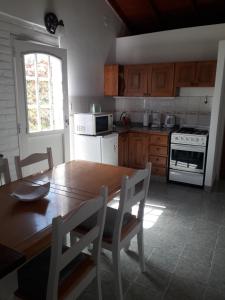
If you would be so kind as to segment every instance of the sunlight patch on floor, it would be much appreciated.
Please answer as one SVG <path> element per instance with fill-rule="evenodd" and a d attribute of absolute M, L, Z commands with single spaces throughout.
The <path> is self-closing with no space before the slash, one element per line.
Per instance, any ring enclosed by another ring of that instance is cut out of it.
<path fill-rule="evenodd" d="M 159 218 L 163 213 L 164 209 L 166 209 L 166 207 L 162 205 L 156 205 L 147 203 L 145 204 L 144 215 L 144 220 L 143 225 L 144 229 L 149 229 L 154 226 L 157 222 Z M 120 198 L 116 196 L 110 204 L 110 208 L 111 207 L 115 209 L 118 209 L 119 203 Z M 137 215 L 139 205 L 138 204 L 132 207 L 132 214 Z"/>

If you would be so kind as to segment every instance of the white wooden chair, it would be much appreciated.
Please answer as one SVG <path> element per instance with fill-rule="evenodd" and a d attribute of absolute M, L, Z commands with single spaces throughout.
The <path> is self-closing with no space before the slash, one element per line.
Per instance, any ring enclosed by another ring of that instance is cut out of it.
<path fill-rule="evenodd" d="M 47 148 L 47 152 L 45 153 L 36 153 L 32 154 L 25 158 L 24 159 L 20 159 L 19 155 L 15 157 L 15 162 L 17 177 L 19 179 L 23 178 L 22 173 L 22 168 L 29 165 L 40 162 L 44 160 L 48 160 L 49 169 L 52 169 L 53 167 L 53 163 L 52 152 L 51 148 Z"/>
<path fill-rule="evenodd" d="M 4 158 L 0 158 L 0 185 L 10 183 L 11 181 L 10 173 L 9 170 L 8 159 Z"/>
<path fill-rule="evenodd" d="M 137 234 L 138 249 L 140 261 L 140 268 L 143 273 L 145 270 L 144 252 L 143 239 L 143 220 L 145 203 L 148 192 L 151 172 L 151 163 L 147 163 L 146 169 L 137 171 L 133 176 L 129 177 L 125 176 L 122 181 L 122 186 L 120 194 L 119 210 L 107 206 L 105 229 L 104 227 L 102 247 L 108 250 L 112 251 L 113 266 L 117 297 L 116 299 L 121 300 L 123 299 L 120 265 L 120 253 L 121 249 L 126 248 L 132 238 Z M 93 216 L 83 223 L 75 231 L 75 236 L 80 236 L 89 230 L 94 222 L 96 217 Z M 139 203 L 138 212 L 136 216 L 130 213 L 131 207 Z"/>
<path fill-rule="evenodd" d="M 90 284 L 93 279 L 97 276 L 98 294 L 98 299 L 102 299 L 101 289 L 100 268 L 100 256 L 102 237 L 104 226 L 108 192 L 106 187 L 101 187 L 100 196 L 88 201 L 75 213 L 69 219 L 64 219 L 60 216 L 53 219 L 52 225 L 53 229 L 52 236 L 52 247 L 41 254 L 33 259 L 18 270 L 18 291 L 14 294 L 21 299 L 32 300 L 40 300 L 77 299 L 83 290 Z M 96 222 L 90 230 L 78 240 L 74 241 L 70 247 L 65 247 L 63 242 L 66 234 L 70 232 L 86 219 L 97 212 L 97 217 Z M 92 242 L 94 246 L 92 255 L 85 254 L 81 251 Z"/>

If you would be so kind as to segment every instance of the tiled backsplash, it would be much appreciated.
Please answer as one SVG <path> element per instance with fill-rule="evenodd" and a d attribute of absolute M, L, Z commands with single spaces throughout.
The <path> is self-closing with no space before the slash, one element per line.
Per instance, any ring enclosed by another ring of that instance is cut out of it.
<path fill-rule="evenodd" d="M 132 122 L 143 122 L 143 113 L 146 109 L 150 112 L 160 112 L 162 116 L 162 123 L 167 113 L 173 114 L 176 116 L 177 124 L 181 125 L 204 126 L 209 126 L 210 122 L 211 108 L 213 97 L 214 88 L 182 88 L 179 92 L 179 96 L 173 98 L 169 98 L 151 97 L 145 98 L 123 97 L 115 99 L 115 116 L 116 121 L 119 121 L 121 113 L 124 111 L 128 112 Z"/>

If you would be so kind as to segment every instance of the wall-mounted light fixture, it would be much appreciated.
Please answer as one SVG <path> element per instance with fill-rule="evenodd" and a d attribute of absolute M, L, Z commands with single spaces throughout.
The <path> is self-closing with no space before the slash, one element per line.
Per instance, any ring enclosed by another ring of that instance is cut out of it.
<path fill-rule="evenodd" d="M 57 16 L 53 13 L 46 13 L 44 19 L 46 28 L 49 33 L 54 34 L 55 34 L 57 29 L 58 32 L 58 30 L 60 31 L 64 28 L 64 24 L 62 20 L 58 20 Z"/>

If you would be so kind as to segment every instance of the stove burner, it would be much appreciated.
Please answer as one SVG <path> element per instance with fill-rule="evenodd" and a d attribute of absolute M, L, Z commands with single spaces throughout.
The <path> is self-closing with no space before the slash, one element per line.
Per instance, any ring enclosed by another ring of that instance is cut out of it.
<path fill-rule="evenodd" d="M 177 132 L 176 130 L 177 133 L 192 134 L 203 135 L 207 135 L 208 133 L 208 131 L 207 130 L 197 129 L 190 127 L 184 127 L 180 128 Z"/>

